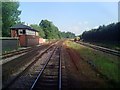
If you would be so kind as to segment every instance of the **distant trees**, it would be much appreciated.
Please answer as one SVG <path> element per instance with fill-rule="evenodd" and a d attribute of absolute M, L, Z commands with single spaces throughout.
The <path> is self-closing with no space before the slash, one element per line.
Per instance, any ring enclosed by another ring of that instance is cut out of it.
<path fill-rule="evenodd" d="M 61 32 L 62 39 L 63 38 L 74 38 L 75 36 L 75 34 L 70 32 Z"/>
<path fill-rule="evenodd" d="M 113 23 L 106 26 L 105 25 L 101 26 L 98 27 L 100 28 L 89 30 L 91 31 L 87 31 L 83 32 L 82 36 L 81 37 L 83 40 L 88 41 L 109 41 L 107 42 L 112 41 L 120 41 L 120 22 L 116 23 L 117 24 Z"/>
<path fill-rule="evenodd" d="M 38 25 L 34 24 L 30 25 L 31 27 L 39 31 L 39 36 L 46 39 L 55 39 L 68 38 L 74 38 L 75 36 L 76 35 L 70 32 L 60 32 L 58 28 L 50 21 L 46 20 L 41 20 L 40 24 Z"/>
<path fill-rule="evenodd" d="M 2 36 L 6 37 L 10 36 L 10 32 L 9 28 L 13 25 L 19 22 L 20 22 L 20 18 L 18 16 L 22 13 L 20 12 L 22 11 L 18 10 L 19 6 L 19 2 L 9 2 L 10 1 L 8 0 L 8 2 L 3 2 L 2 3 Z"/>

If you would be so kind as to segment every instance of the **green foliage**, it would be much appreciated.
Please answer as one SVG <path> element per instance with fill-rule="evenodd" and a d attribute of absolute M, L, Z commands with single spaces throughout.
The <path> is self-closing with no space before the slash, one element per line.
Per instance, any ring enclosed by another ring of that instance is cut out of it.
<path fill-rule="evenodd" d="M 57 40 L 59 38 L 58 34 L 59 32 L 58 28 L 51 22 L 47 20 L 42 20 L 39 25 L 41 27 L 45 34 L 45 38 L 48 39 L 52 39 L 56 38 Z"/>
<path fill-rule="evenodd" d="M 63 32 L 60 32 L 58 28 L 51 22 L 47 20 L 42 20 L 39 25 L 42 29 L 44 31 L 45 37 L 43 38 L 50 39 L 54 39 L 67 38 L 71 38 L 75 37 L 75 34 L 74 34 L 70 32 L 65 32 L 67 33 Z"/>
<path fill-rule="evenodd" d="M 9 28 L 13 25 L 19 22 L 20 22 L 20 18 L 18 16 L 22 13 L 20 12 L 22 11 L 18 10 L 19 6 L 19 2 L 2 2 L 2 36 L 6 37 L 10 36 L 10 32 Z"/>
<path fill-rule="evenodd" d="M 31 24 L 30 26 L 34 29 L 39 31 L 39 36 L 43 38 L 45 37 L 44 31 L 42 29 L 39 25 L 35 24 Z"/>
<path fill-rule="evenodd" d="M 117 24 L 113 23 L 106 26 L 105 25 L 101 26 L 98 27 L 100 28 L 89 30 L 91 31 L 85 31 L 82 35 L 82 39 L 86 41 L 98 41 L 96 42 L 101 41 L 120 41 L 120 36 L 119 38 L 120 31 L 119 27 L 120 29 L 120 22 L 116 23 Z"/>
<path fill-rule="evenodd" d="M 75 34 L 70 32 L 61 32 L 61 36 L 64 38 L 74 38 L 75 36 Z"/>

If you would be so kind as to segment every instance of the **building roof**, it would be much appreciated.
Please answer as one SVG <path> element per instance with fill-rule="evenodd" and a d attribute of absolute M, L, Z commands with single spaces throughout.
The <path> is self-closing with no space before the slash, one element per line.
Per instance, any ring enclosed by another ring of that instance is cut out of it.
<path fill-rule="evenodd" d="M 15 30 L 22 29 L 28 29 L 29 30 L 38 32 L 38 31 L 34 29 L 29 26 L 21 24 L 17 24 L 9 28 L 12 29 L 17 29 Z"/>

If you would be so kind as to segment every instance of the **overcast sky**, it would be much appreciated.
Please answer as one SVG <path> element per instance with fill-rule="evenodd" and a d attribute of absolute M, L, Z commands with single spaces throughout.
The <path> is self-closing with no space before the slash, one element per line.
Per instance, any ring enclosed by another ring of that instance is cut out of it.
<path fill-rule="evenodd" d="M 21 20 L 21 21 L 25 22 L 29 24 L 39 24 L 41 20 L 47 19 L 48 20 L 54 22 L 52 23 L 58 27 L 60 31 L 69 31 L 74 33 L 77 35 L 82 34 L 83 31 L 92 29 L 104 24 L 106 25 L 113 22 L 117 22 L 118 20 L 118 3 L 116 2 L 76 2 L 78 3 L 72 2 L 43 2 L 20 2 L 20 5 L 19 10 L 22 10 L 22 12 L 20 16 Z"/>

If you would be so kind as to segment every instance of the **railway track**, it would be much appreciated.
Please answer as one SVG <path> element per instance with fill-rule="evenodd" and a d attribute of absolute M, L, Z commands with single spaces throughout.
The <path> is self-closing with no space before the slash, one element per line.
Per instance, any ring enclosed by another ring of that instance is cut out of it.
<path fill-rule="evenodd" d="M 56 42 L 54 43 L 53 43 L 46 49 L 41 53 L 36 56 L 35 57 L 33 61 L 21 72 L 8 83 L 7 82 L 4 86 L 3 84 L 3 89 L 5 89 L 5 90 L 9 88 L 14 82 L 26 72 L 39 60 L 39 58 L 43 56 L 48 50 L 54 46 Z M 4 72 L 3 71 L 3 73 L 4 73 Z"/>
<path fill-rule="evenodd" d="M 61 90 L 62 84 L 62 76 L 61 71 L 62 73 L 61 55 L 61 46 L 58 47 L 56 44 L 60 45 L 59 44 L 61 43 L 57 43 L 56 41 L 56 43 L 50 46 L 40 54 L 41 55 L 36 56 L 35 60 L 28 66 L 8 84 L 3 87 L 3 90 L 6 89 L 4 90 L 8 89 L 6 90 L 13 88 L 25 88 L 33 90 L 37 88 L 42 88 L 42 90 L 50 89 L 51 90 L 51 87 L 52 89 L 54 85 L 54 89 L 59 90 L 57 89 Z M 41 59 L 42 57 L 47 58 L 45 59 Z M 48 56 L 44 55 L 46 54 L 50 54 Z M 37 84 L 39 83 L 40 85 Z M 26 79 L 27 78 L 29 79 Z"/>
<path fill-rule="evenodd" d="M 28 49 L 23 49 L 15 51 L 14 51 L 7 53 L 2 54 L 1 58 L 2 56 L 2 59 L 4 59 L 17 55 L 27 52 L 33 49 L 34 48 L 26 48 Z"/>
<path fill-rule="evenodd" d="M 2 53 L 4 54 L 0 55 L 1 58 L 4 59 L 14 56 L 24 53 L 26 53 L 34 49 L 35 48 L 39 48 L 41 46 L 33 46 L 35 47 L 31 47 L 24 49 L 13 51 L 6 53 Z M 51 44 L 57 42 L 55 41 L 53 42 L 49 43 Z"/>
<path fill-rule="evenodd" d="M 20 50 L 8 53 L 7 53 L 0 57 L 2 57 L 1 60 L 2 58 L 1 62 L 3 63 L 1 63 L 2 65 L 13 60 L 23 56 L 23 57 L 28 54 L 35 51 L 38 52 L 36 51 L 43 47 L 45 46 L 41 45 L 41 46 L 30 47 L 30 48 Z"/>
<path fill-rule="evenodd" d="M 93 45 L 88 43 L 80 42 L 76 42 L 76 43 L 89 47 L 103 52 L 114 55 L 120 57 L 120 52 L 115 50 L 109 49 L 104 47 Z"/>
<path fill-rule="evenodd" d="M 47 89 L 52 90 L 61 90 L 61 76 L 62 78 L 61 73 L 61 60 L 60 53 L 61 55 L 60 51 L 60 47 L 56 47 L 53 51 L 49 58 L 47 59 L 42 69 L 34 82 L 31 87 L 30 90 L 40 89 L 43 90 L 49 90 Z"/>

